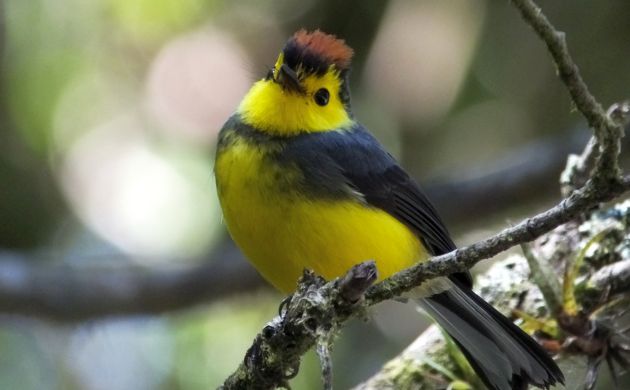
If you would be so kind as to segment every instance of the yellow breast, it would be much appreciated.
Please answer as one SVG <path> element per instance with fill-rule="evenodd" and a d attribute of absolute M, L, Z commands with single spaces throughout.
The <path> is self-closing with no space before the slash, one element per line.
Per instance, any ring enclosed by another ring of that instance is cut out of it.
<path fill-rule="evenodd" d="M 429 256 L 420 241 L 406 226 L 384 211 L 370 207 L 357 201 L 314 200 L 278 185 L 278 179 L 286 183 L 292 177 L 299 177 L 299 173 L 271 163 L 260 148 L 238 139 L 218 154 L 215 169 L 219 197 L 224 215 L 224 220 L 232 237 L 248 258 L 266 279 L 283 292 L 290 292 L 295 289 L 297 280 L 305 268 L 311 269 L 328 280 L 344 274 L 352 266 L 363 261 L 372 260 L 376 262 L 380 280 Z"/>

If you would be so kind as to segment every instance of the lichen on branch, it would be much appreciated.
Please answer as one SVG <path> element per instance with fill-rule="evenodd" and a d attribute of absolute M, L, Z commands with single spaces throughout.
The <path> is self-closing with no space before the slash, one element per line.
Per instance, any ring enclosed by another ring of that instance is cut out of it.
<path fill-rule="evenodd" d="M 630 293 L 630 242 L 626 239 L 630 234 L 630 201 L 626 201 L 595 213 L 581 223 L 573 222 L 561 226 L 535 240 L 530 247 L 530 255 L 546 261 L 552 271 L 544 277 L 560 283 L 565 269 L 574 265 L 578 255 L 584 251 L 582 265 L 571 281 L 574 288 L 578 307 L 583 310 L 592 311 L 597 306 L 606 308 L 595 312 L 588 321 L 603 322 L 612 330 L 619 329 L 619 323 L 609 320 L 628 309 L 626 305 L 613 304 L 622 296 Z M 475 285 L 478 294 L 506 315 L 520 320 L 521 326 L 535 334 L 544 345 L 557 352 L 564 342 L 570 343 L 574 336 L 559 328 L 556 318 L 560 313 L 554 313 L 549 307 L 537 281 L 532 278 L 526 255 L 513 254 L 507 258 L 497 262 L 477 278 Z M 356 387 L 356 390 L 411 388 L 446 388 L 456 382 L 475 388 L 475 381 L 458 360 L 458 352 L 448 348 L 442 333 L 433 326 L 422 334 L 400 354 L 385 364 L 375 375 Z M 567 388 L 580 388 L 589 367 L 588 356 L 580 350 L 560 355 L 558 362 L 565 372 L 569 372 Z"/>

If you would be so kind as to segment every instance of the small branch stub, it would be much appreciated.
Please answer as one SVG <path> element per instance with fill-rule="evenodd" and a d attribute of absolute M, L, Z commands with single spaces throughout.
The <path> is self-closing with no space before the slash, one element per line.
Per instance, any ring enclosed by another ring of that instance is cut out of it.
<path fill-rule="evenodd" d="M 625 101 L 620 103 L 615 103 L 609 108 L 607 112 L 607 116 L 613 121 L 619 125 L 623 127 L 627 126 L 630 122 L 630 101 Z"/>
<path fill-rule="evenodd" d="M 374 261 L 357 264 L 342 278 L 328 282 L 306 269 L 298 284 L 297 291 L 288 299 L 283 302 L 281 313 L 269 323 L 255 339 L 238 369 L 224 383 L 221 389 L 270 389 L 280 387 L 288 387 L 287 381 L 297 374 L 299 368 L 301 356 L 314 345 L 318 345 L 318 354 L 322 362 L 322 373 L 325 386 L 332 386 L 332 368 L 329 352 L 332 341 L 341 325 L 351 316 L 360 310 L 363 293 L 377 280 L 377 270 Z"/>

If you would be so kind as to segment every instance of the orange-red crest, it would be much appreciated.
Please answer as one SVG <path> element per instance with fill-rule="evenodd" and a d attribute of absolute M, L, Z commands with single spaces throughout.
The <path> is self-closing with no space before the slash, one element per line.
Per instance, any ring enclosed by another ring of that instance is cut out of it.
<path fill-rule="evenodd" d="M 345 41 L 337 38 L 333 35 L 327 34 L 319 30 L 308 32 L 303 29 L 295 33 L 289 40 L 283 50 L 285 63 L 295 70 L 299 64 L 307 71 L 313 71 L 317 73 L 322 73 L 326 71 L 330 65 L 335 65 L 336 68 L 341 71 L 349 69 L 353 52 L 351 48 L 345 44 Z"/>
<path fill-rule="evenodd" d="M 303 29 L 295 33 L 293 37 L 298 45 L 303 47 L 310 52 L 323 58 L 333 63 L 340 69 L 344 69 L 349 67 L 353 53 L 352 49 L 346 45 L 344 40 L 336 38 L 334 35 L 327 34 L 319 30 L 316 30 L 310 33 Z"/>

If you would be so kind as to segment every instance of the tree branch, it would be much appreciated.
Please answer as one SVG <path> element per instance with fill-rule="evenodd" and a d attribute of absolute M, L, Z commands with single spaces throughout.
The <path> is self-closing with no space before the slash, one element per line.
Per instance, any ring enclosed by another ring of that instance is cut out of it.
<path fill-rule="evenodd" d="M 481 297 L 507 316 L 514 315 L 522 319 L 522 324 L 531 331 L 536 329 L 547 347 L 555 349 L 568 342 L 562 340 L 556 319 L 565 317 L 565 302 L 558 302 L 561 311 L 553 309 L 545 295 L 550 282 L 555 284 L 567 268 L 575 268 L 572 285 L 579 291 L 577 304 L 583 316 L 591 323 L 606 324 L 609 334 L 619 335 L 625 340 L 625 322 L 611 321 L 610 318 L 621 318 L 627 311 L 627 303 L 620 295 L 630 293 L 630 254 L 626 237 L 630 231 L 630 201 L 625 201 L 592 215 L 580 223 L 567 224 L 539 238 L 521 254 L 513 254 L 505 259 L 493 263 L 491 267 L 477 277 L 475 290 Z M 460 352 L 453 350 L 436 327 L 432 326 L 424 332 L 400 354 L 384 364 L 378 372 L 354 389 L 359 390 L 411 388 L 451 388 L 456 380 L 467 382 L 471 388 L 475 388 L 474 378 L 458 360 Z M 575 357 L 570 352 L 558 354 L 557 362 L 563 369 L 569 381 L 565 387 L 569 389 L 582 388 L 588 367 L 589 356 L 574 350 Z M 546 271 L 537 277 L 530 256 L 545 260 Z M 593 243 L 596 238 L 597 249 L 584 256 L 578 266 L 576 258 Z M 592 335 L 599 332 L 587 332 L 585 339 L 606 338 L 604 331 L 598 336 Z M 555 325 L 556 337 L 549 338 L 554 332 Z M 575 340 L 576 335 L 571 335 L 570 339 Z"/>
<path fill-rule="evenodd" d="M 554 207 L 533 217 L 524 220 L 518 224 L 482 241 L 440 256 L 434 257 L 429 261 L 418 264 L 397 274 L 368 290 L 366 297 L 369 304 L 373 304 L 399 296 L 417 286 L 426 280 L 467 270 L 481 260 L 489 258 L 521 243 L 529 242 L 576 217 L 601 203 L 613 199 L 626 191 L 630 190 L 630 179 L 626 179 L 620 183 L 616 181 L 609 183 L 609 187 L 604 189 L 595 188 L 590 180 L 584 188 L 574 192 L 567 198 Z"/>
<path fill-rule="evenodd" d="M 385 363 L 382 368 L 371 377 L 352 390 L 385 390 L 413 388 L 422 389 L 445 388 L 458 388 L 450 384 L 457 380 L 468 382 L 469 387 L 461 388 L 475 388 L 474 374 L 467 372 L 466 365 L 460 365 L 458 360 L 460 352 L 449 347 L 443 334 L 436 325 L 432 325 L 423 332 L 407 347 L 399 354 Z M 477 278 L 475 289 L 483 299 L 491 304 L 502 313 L 509 316 L 516 300 L 520 303 L 519 309 L 528 312 L 536 312 L 541 301 L 541 295 L 531 278 L 527 262 L 524 257 L 514 255 L 497 262 Z M 497 284 L 501 285 L 505 289 L 496 289 Z"/>
<path fill-rule="evenodd" d="M 223 296 L 234 289 L 250 290 L 261 285 L 260 276 L 253 272 L 247 272 L 249 265 L 240 262 L 218 261 L 190 267 L 173 267 L 160 270 L 148 270 L 137 267 L 76 269 L 76 267 L 31 265 L 32 261 L 10 253 L 0 253 L 0 312 L 12 314 L 32 315 L 64 322 L 78 321 L 106 316 L 153 314 L 195 305 Z"/>
<path fill-rule="evenodd" d="M 298 373 L 301 356 L 324 337 L 327 341 L 318 345 L 320 355 L 328 355 L 329 341 L 333 338 L 339 328 L 352 316 L 356 315 L 362 307 L 360 298 L 365 290 L 375 281 L 377 276 L 375 263 L 372 261 L 356 265 L 343 277 L 327 283 L 310 271 L 306 271 L 300 281 L 298 289 L 281 307 L 281 314 L 270 322 L 256 338 L 238 369 L 225 382 L 221 389 L 265 389 L 279 387 L 288 387 L 287 381 Z M 330 371 L 324 370 L 324 383 L 330 384 Z"/>
<path fill-rule="evenodd" d="M 621 121 L 615 121 L 606 114 L 600 105 L 590 93 L 568 51 L 563 33 L 556 31 L 538 7 L 531 0 L 513 0 L 526 22 L 531 25 L 547 46 L 558 67 L 560 77 L 568 89 L 572 99 L 593 130 L 596 144 L 600 151 L 595 168 L 584 186 L 574 191 L 554 207 L 480 242 L 431 259 L 401 272 L 369 289 L 366 293 L 366 305 L 372 305 L 387 299 L 397 297 L 429 279 L 467 270 L 479 261 L 497 254 L 515 245 L 531 241 L 597 206 L 601 203 L 615 198 L 630 188 L 630 178 L 621 178 L 618 158 L 623 128 Z M 270 367 L 264 364 L 250 364 L 247 368 L 255 376 L 264 376 Z M 305 351 L 313 347 L 316 341 L 315 337 L 299 339 L 301 350 Z M 286 381 L 274 381 L 273 378 L 265 377 L 271 381 L 265 383 L 265 388 L 284 386 Z M 356 313 L 352 311 L 348 314 L 344 313 L 344 318 L 332 321 L 339 327 Z M 266 356 L 271 362 L 281 358 L 281 353 L 274 352 Z M 240 369 L 226 381 L 225 388 L 230 389 L 240 388 L 231 385 L 230 379 L 239 374 Z M 282 316 L 273 321 L 287 321 Z M 331 303 L 323 301 L 324 307 Z M 319 328 L 320 324 L 314 323 L 315 328 Z M 257 341 L 263 336 L 259 335 Z"/>

